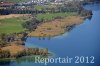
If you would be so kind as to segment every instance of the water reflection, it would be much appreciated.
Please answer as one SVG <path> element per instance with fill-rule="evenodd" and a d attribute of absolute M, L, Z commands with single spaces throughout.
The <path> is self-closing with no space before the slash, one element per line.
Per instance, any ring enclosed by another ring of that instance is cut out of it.
<path fill-rule="evenodd" d="M 11 60 L 0 60 L 0 66 L 10 66 L 11 62 Z"/>
<path fill-rule="evenodd" d="M 18 64 L 25 62 L 30 63 L 30 62 L 35 63 L 36 60 L 34 60 L 38 57 L 39 58 L 49 58 L 51 56 L 42 56 L 36 55 L 38 56 L 27 56 L 15 59 L 1 59 L 0 62 L 0 66 L 11 66 L 9 65 L 15 62 Z"/>

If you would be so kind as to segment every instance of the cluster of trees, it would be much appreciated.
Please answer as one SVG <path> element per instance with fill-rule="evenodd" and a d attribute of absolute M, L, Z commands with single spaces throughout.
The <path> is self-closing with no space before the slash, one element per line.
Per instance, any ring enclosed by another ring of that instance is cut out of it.
<path fill-rule="evenodd" d="M 41 11 L 41 13 L 56 13 L 65 12 L 78 12 L 82 10 L 84 10 L 84 8 L 82 6 L 83 3 L 81 2 L 75 1 L 77 2 L 73 1 L 75 2 L 71 2 L 65 3 L 61 5 L 51 5 L 56 7 L 50 7 L 48 6 L 44 8 L 36 9 L 35 8 L 36 12 L 36 13 L 40 13 L 39 11 Z M 44 6 L 46 6 L 45 4 Z M 41 7 L 41 6 L 40 5 L 40 7 Z"/>
<path fill-rule="evenodd" d="M 4 14 L 6 15 L 11 13 L 18 14 L 32 14 L 45 13 L 53 13 L 66 12 L 79 12 L 85 9 L 80 5 L 82 5 L 82 3 L 81 2 L 77 2 L 73 1 L 75 2 L 69 2 L 66 4 L 67 3 L 60 5 L 52 5 L 57 7 L 47 7 L 39 9 L 33 8 L 32 7 L 32 6 L 27 7 L 26 5 L 23 9 L 23 6 L 18 6 L 20 7 L 16 6 L 10 7 L 8 8 L 4 7 L 4 9 L 0 9 L 0 13 L 1 15 Z M 45 6 L 44 4 L 43 6 Z M 91 1 L 92 0 L 90 0 L 90 1 Z M 98 1 L 99 0 L 97 0 L 97 1 Z M 17 9 L 17 7 L 18 7 L 18 8 Z M 6 8 L 6 9 L 5 10 L 5 8 Z M 85 11 L 86 11 L 87 10 L 85 10 Z"/>
<path fill-rule="evenodd" d="M 16 54 L 12 55 L 9 50 L 1 50 L 0 48 L 0 58 L 18 58 L 24 56 L 34 55 L 38 55 L 47 56 L 48 54 L 48 49 L 46 48 L 42 49 L 36 48 L 29 48 L 25 49 L 22 51 L 17 52 Z"/>
<path fill-rule="evenodd" d="M 0 40 L 0 47 L 4 47 L 7 46 L 7 42 Z"/>
<path fill-rule="evenodd" d="M 22 24 L 22 26 L 30 31 L 33 31 L 38 27 L 36 26 L 42 22 L 40 21 L 35 18 L 31 19 L 33 20 L 26 21 L 26 22 Z"/>
<path fill-rule="evenodd" d="M 19 33 L 13 33 L 8 35 L 3 33 L 1 34 L 0 35 L 0 47 L 4 47 L 9 45 L 10 43 L 16 41 L 16 44 L 19 45 L 24 45 L 24 41 L 26 41 L 27 37 L 28 34 L 25 32 L 21 32 Z"/>
<path fill-rule="evenodd" d="M 14 57 L 17 58 L 24 56 L 34 55 L 38 55 L 47 56 L 48 54 L 48 49 L 46 48 L 41 49 L 37 48 L 28 48 L 24 50 L 17 53 Z"/>
<path fill-rule="evenodd" d="M 7 35 L 3 33 L 0 35 L 0 38 L 1 40 L 6 42 L 10 42 L 14 41 L 15 37 L 15 34 L 11 34 Z"/>
<path fill-rule="evenodd" d="M 0 15 L 6 15 L 10 14 L 11 10 L 9 9 L 0 9 Z"/>
<path fill-rule="evenodd" d="M 10 52 L 7 50 L 1 50 L 0 48 L 0 58 L 9 58 L 10 56 Z"/>
<path fill-rule="evenodd" d="M 25 52 L 29 55 L 41 55 L 45 56 L 48 55 L 48 49 L 46 48 L 41 49 L 37 48 L 28 48 L 27 52 Z"/>
<path fill-rule="evenodd" d="M 62 5 L 64 6 L 59 6 L 58 8 L 60 12 L 77 12 L 82 8 L 80 4 L 80 2 L 67 2 L 69 3 Z"/>
<path fill-rule="evenodd" d="M 78 12 L 81 16 L 85 16 L 90 17 L 92 15 L 92 11 L 90 10 L 86 10 L 85 9 L 81 10 L 80 12 Z"/>
<path fill-rule="evenodd" d="M 19 8 L 14 8 L 17 6 L 12 6 L 14 7 L 2 7 L 0 10 L 0 15 L 4 15 L 15 14 L 32 14 L 36 13 L 35 14 L 40 13 L 44 13 L 46 12 L 42 10 L 38 10 L 30 7 L 21 8 L 24 6 L 20 6 Z"/>
<path fill-rule="evenodd" d="M 36 12 L 32 10 L 28 10 L 18 9 L 0 9 L 0 15 L 4 15 L 15 14 L 32 14 Z"/>
<path fill-rule="evenodd" d="M 7 44 L 6 35 L 5 34 L 1 34 L 0 37 L 0 47 L 4 47 L 7 46 L 8 42 Z"/>
<path fill-rule="evenodd" d="M 38 10 L 37 11 L 37 12 L 41 10 L 42 11 L 45 13 L 55 13 L 68 12 L 76 12 L 83 16 L 84 16 L 91 15 L 92 13 L 92 11 L 87 10 L 82 7 L 83 2 L 82 4 L 82 2 L 77 2 L 73 1 L 75 2 L 70 2 L 60 5 L 56 5 L 56 7 L 53 7 L 49 8 L 51 7 L 42 8 Z M 87 13 L 88 13 L 88 14 L 87 15 Z M 84 14 L 85 15 L 83 15 L 83 14 Z"/>
<path fill-rule="evenodd" d="M 84 17 L 84 16 L 88 16 L 92 15 L 92 11 L 91 10 L 87 10 L 82 7 L 82 3 L 80 2 L 71 2 L 69 3 L 64 5 L 64 8 L 66 9 L 62 9 L 66 12 L 76 12 L 80 15 Z"/>
<path fill-rule="evenodd" d="M 66 26 L 65 29 L 66 31 L 70 31 L 77 25 L 75 24 L 74 24 L 70 26 Z"/>

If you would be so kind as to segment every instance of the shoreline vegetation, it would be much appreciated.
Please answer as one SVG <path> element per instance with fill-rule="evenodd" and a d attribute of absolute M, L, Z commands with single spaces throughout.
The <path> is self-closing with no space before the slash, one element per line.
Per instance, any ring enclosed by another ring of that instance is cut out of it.
<path fill-rule="evenodd" d="M 31 36 L 40 37 L 52 37 L 63 34 L 63 33 L 68 32 L 77 25 L 81 24 L 82 22 L 83 24 L 83 20 L 92 16 L 92 11 L 84 9 L 81 5 L 83 4 L 79 2 L 68 2 L 70 3 L 60 5 L 56 5 L 56 7 L 51 8 L 47 7 L 43 9 L 39 8 L 42 7 L 38 5 L 38 9 L 33 13 L 27 13 L 27 14 L 23 16 L 22 12 L 18 14 L 19 13 L 14 14 L 6 15 L 5 16 L 7 16 L 7 18 L 3 17 L 0 19 L 0 30 L 2 30 L 0 34 L 0 59 L 7 58 L 18 58 L 23 56 L 38 55 L 44 56 L 48 56 L 49 52 L 48 53 L 48 48 L 29 48 L 24 46 L 25 44 L 24 42 L 28 39 L 26 38 Z M 2 16 L 4 16 L 5 15 L 1 15 Z M 8 30 L 7 31 L 7 32 L 4 31 Z M 29 8 L 30 10 L 30 7 Z M 14 16 L 11 16 L 12 15 Z M 18 29 L 15 29 L 16 28 Z"/>
<path fill-rule="evenodd" d="M 61 19 L 57 19 L 50 21 L 48 21 L 36 27 L 38 28 L 36 30 L 29 33 L 28 36 L 39 37 L 52 37 L 60 35 L 68 31 L 70 31 L 71 28 L 77 25 L 82 23 L 84 19 L 83 17 L 79 16 L 69 16 Z"/>

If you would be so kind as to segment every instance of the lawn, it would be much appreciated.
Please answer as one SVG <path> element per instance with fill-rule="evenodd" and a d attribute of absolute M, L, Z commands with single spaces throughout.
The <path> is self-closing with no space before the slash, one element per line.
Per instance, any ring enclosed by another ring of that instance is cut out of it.
<path fill-rule="evenodd" d="M 70 16 L 77 15 L 77 13 L 73 12 L 68 12 L 64 13 L 52 13 L 40 14 L 37 15 L 37 19 L 42 20 L 42 19 L 47 20 L 51 20 L 56 17 L 59 16 L 65 17 Z"/>
<path fill-rule="evenodd" d="M 7 34 L 12 33 L 14 33 L 17 32 L 15 33 L 19 32 L 24 31 L 24 28 L 22 27 L 22 23 L 26 21 L 22 18 L 24 17 L 16 17 L 18 18 L 13 18 L 1 19 L 0 22 L 0 34 L 3 33 Z"/>

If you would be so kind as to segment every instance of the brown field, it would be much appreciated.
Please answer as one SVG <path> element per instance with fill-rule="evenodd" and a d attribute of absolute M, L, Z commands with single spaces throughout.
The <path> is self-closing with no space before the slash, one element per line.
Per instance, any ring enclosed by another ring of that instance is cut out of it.
<path fill-rule="evenodd" d="M 83 17 L 77 16 L 70 16 L 68 17 L 67 17 L 63 19 L 57 19 L 53 21 L 50 22 L 46 22 L 38 26 L 36 30 L 30 33 L 29 32 L 29 36 L 42 37 L 54 36 L 62 34 L 65 32 L 65 26 L 70 26 L 75 24 L 79 24 L 83 22 Z"/>
<path fill-rule="evenodd" d="M 29 16 L 31 14 L 12 14 L 8 15 L 0 15 L 0 19 L 12 18 L 17 17 L 25 16 Z"/>

